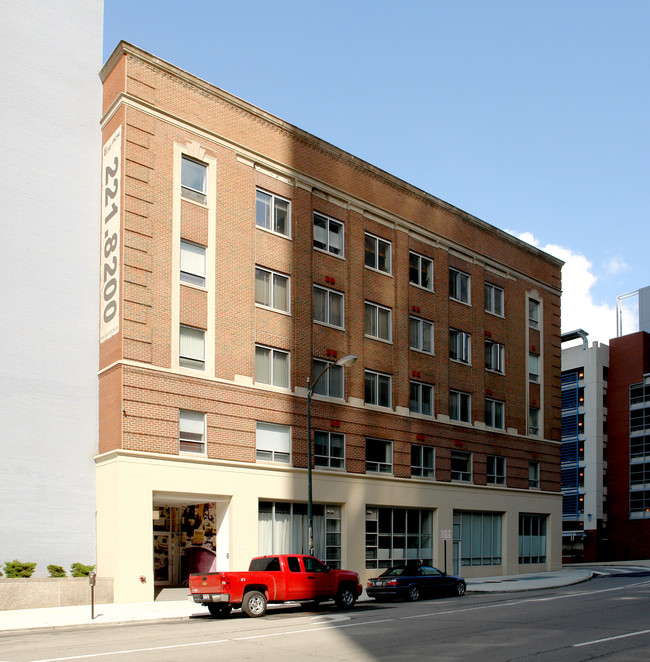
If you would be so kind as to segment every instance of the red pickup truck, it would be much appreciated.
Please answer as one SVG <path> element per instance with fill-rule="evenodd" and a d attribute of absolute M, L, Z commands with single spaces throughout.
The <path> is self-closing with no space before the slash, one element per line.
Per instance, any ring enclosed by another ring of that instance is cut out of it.
<path fill-rule="evenodd" d="M 302 555 L 270 555 L 252 559 L 248 572 L 223 572 L 191 574 L 188 585 L 194 602 L 206 605 L 213 616 L 226 617 L 233 608 L 241 608 L 244 613 L 251 617 L 264 616 L 268 603 L 297 602 L 318 602 L 334 599 L 339 608 L 349 608 L 354 605 L 362 590 L 358 574 L 351 571 L 331 569 L 314 557 Z"/>

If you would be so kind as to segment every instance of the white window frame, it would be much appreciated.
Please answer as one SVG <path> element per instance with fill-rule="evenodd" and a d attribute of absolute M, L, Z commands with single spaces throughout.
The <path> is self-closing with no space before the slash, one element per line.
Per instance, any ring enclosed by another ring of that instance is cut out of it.
<path fill-rule="evenodd" d="M 206 455 L 206 417 L 205 413 L 186 410 L 179 410 L 179 454 Z"/>
<path fill-rule="evenodd" d="M 205 288 L 206 284 L 206 247 L 198 244 L 181 239 L 180 246 L 180 281 L 185 284 Z"/>
<path fill-rule="evenodd" d="M 291 464 L 291 427 L 287 426 L 258 421 L 256 421 L 256 461 L 276 462 L 274 463 Z"/>
<path fill-rule="evenodd" d="M 262 307 L 285 313 L 290 314 L 291 310 L 291 299 L 290 278 L 288 275 L 257 265 L 255 267 L 255 301 L 256 305 Z M 268 288 L 269 302 L 268 304 L 258 300 L 258 272 L 262 274 L 268 275 Z M 286 295 L 286 309 L 276 305 L 276 283 L 285 281 Z"/>
<path fill-rule="evenodd" d="M 333 469 L 345 469 L 345 435 L 341 433 L 321 430 L 314 431 L 314 462 L 315 466 Z M 340 439 L 341 443 L 341 455 L 332 454 L 332 438 Z M 326 446 L 326 454 L 318 453 L 319 447 L 319 442 L 317 438 L 320 438 L 320 446 Z"/>
<path fill-rule="evenodd" d="M 365 336 L 371 338 L 391 343 L 392 341 L 392 309 L 367 301 L 365 301 Z M 387 320 L 386 329 L 387 327 L 387 336 L 380 335 L 380 329 L 381 327 L 380 320 L 382 316 Z"/>
<path fill-rule="evenodd" d="M 485 425 L 488 427 L 501 430 L 505 429 L 505 402 L 490 398 L 486 398 L 485 403 Z M 501 419 L 501 425 L 497 425 L 499 415 Z M 500 409 L 500 415 L 498 412 Z"/>
<path fill-rule="evenodd" d="M 410 412 L 425 416 L 434 417 L 434 385 L 411 380 L 410 383 L 410 391 L 409 408 Z M 426 403 L 428 407 L 429 411 L 424 411 Z M 414 390 L 416 394 L 416 398 L 414 400 Z"/>
<path fill-rule="evenodd" d="M 365 266 L 370 269 L 390 275 L 392 274 L 392 243 L 382 238 L 367 232 L 365 234 Z M 380 267 L 380 248 L 384 246 L 385 254 L 385 268 Z"/>
<path fill-rule="evenodd" d="M 471 452 L 456 450 L 452 450 L 450 458 L 451 481 L 472 482 L 473 464 L 473 457 Z M 464 465 L 464 469 L 454 468 L 454 461 L 458 462 L 462 460 Z"/>
<path fill-rule="evenodd" d="M 414 316 L 410 316 L 409 337 L 410 345 L 410 349 L 432 355 L 434 354 L 434 326 L 433 322 Z M 425 349 L 425 336 L 428 336 L 430 349 Z"/>
<path fill-rule="evenodd" d="M 291 238 L 291 201 L 287 199 L 259 188 L 256 188 L 256 194 L 255 217 L 256 226 L 261 229 L 276 235 L 287 238 Z M 285 233 L 278 229 L 278 209 L 280 204 L 286 204 L 286 223 L 287 227 Z M 264 205 L 264 209 L 268 208 L 269 214 L 259 215 L 260 205 Z"/>
<path fill-rule="evenodd" d="M 206 330 L 181 324 L 179 331 L 179 367 L 188 369 L 204 371 L 205 367 L 206 349 L 205 344 Z M 194 353 L 190 351 L 186 351 L 188 343 L 196 346 Z M 202 348 L 197 347 L 200 340 L 202 344 Z M 186 349 L 183 348 L 184 344 Z"/>
<path fill-rule="evenodd" d="M 259 344 L 255 344 L 255 382 L 258 384 L 264 384 L 278 387 L 279 388 L 290 388 L 291 382 L 290 354 L 288 351 L 266 346 Z M 286 374 L 283 375 L 285 383 L 278 383 L 278 379 L 276 361 L 276 357 L 283 356 L 286 358 Z M 268 367 L 269 381 L 263 381 L 262 377 L 258 368 L 258 357 L 264 357 L 268 362 Z"/>
<path fill-rule="evenodd" d="M 181 196 L 187 199 L 204 204 L 207 202 L 207 188 L 208 164 L 193 158 L 185 154 L 181 154 Z M 191 173 L 185 168 L 185 164 L 188 164 L 188 167 L 197 166 L 202 167 L 202 181 L 198 186 L 194 185 L 193 177 L 188 177 Z"/>
<path fill-rule="evenodd" d="M 364 386 L 365 400 L 365 404 L 376 406 L 390 408 L 392 405 L 392 376 L 370 370 L 365 370 Z M 379 399 L 381 391 L 380 384 L 382 381 L 385 387 L 387 384 L 388 404 L 379 403 Z M 371 400 L 367 399 L 370 392 Z M 370 391 L 368 387 L 370 383 Z"/>
<path fill-rule="evenodd" d="M 411 476 L 415 477 L 435 479 L 435 447 L 418 444 L 411 444 Z"/>
<path fill-rule="evenodd" d="M 528 319 L 529 327 L 536 329 L 539 329 L 540 323 L 540 302 L 537 300 L 529 297 L 528 302 Z"/>
<path fill-rule="evenodd" d="M 536 407 L 529 406 L 528 421 L 528 435 L 540 436 L 540 409 Z"/>
<path fill-rule="evenodd" d="M 449 329 L 449 349 L 450 359 L 457 362 L 467 364 L 471 364 L 471 336 L 469 333 L 455 329 Z"/>
<path fill-rule="evenodd" d="M 535 383 L 540 383 L 540 356 L 536 354 L 529 353 L 528 363 L 528 367 L 529 381 Z"/>
<path fill-rule="evenodd" d="M 505 348 L 503 344 L 494 341 L 486 340 L 485 343 L 485 358 L 486 370 L 501 374 L 505 374 Z"/>
<path fill-rule="evenodd" d="M 313 305 L 314 321 L 315 322 L 339 329 L 345 329 L 345 307 L 344 294 L 341 292 L 317 285 L 313 285 L 314 300 L 315 298 L 316 289 L 326 294 L 326 320 L 316 319 L 316 304 Z M 331 298 L 334 297 L 340 299 L 341 323 L 340 325 L 332 323 L 331 318 Z"/>
<path fill-rule="evenodd" d="M 409 282 L 411 284 L 431 292 L 434 292 L 434 280 L 433 259 L 420 254 L 414 251 L 409 251 Z M 429 284 L 423 284 L 422 281 L 423 265 L 428 265 L 427 276 L 430 282 Z"/>
<path fill-rule="evenodd" d="M 366 472 L 370 473 L 393 474 L 393 442 L 387 440 L 375 438 L 366 438 Z M 383 460 L 377 459 L 368 460 L 369 444 L 377 444 L 376 451 L 381 451 L 379 444 L 383 444 L 383 453 L 379 452 L 376 453 L 377 457 L 383 456 Z"/>
<path fill-rule="evenodd" d="M 450 390 L 449 415 L 450 420 L 466 423 L 470 423 L 472 415 L 471 394 L 456 390 Z M 467 413 L 467 419 L 461 417 L 465 410 Z M 453 417 L 454 409 L 457 411 L 457 417 Z"/>
<path fill-rule="evenodd" d="M 471 305 L 471 276 L 467 273 L 453 267 L 449 267 L 449 293 L 450 299 L 469 305 Z"/>
<path fill-rule="evenodd" d="M 485 284 L 485 311 L 496 316 L 504 318 L 505 314 L 505 310 L 504 289 L 491 283 L 487 282 Z M 500 311 L 496 308 L 500 307 Z"/>
<path fill-rule="evenodd" d="M 314 249 L 341 258 L 345 258 L 345 227 L 343 222 L 328 216 L 319 212 L 313 212 L 313 241 Z M 325 222 L 325 226 L 326 241 L 321 245 L 316 245 L 317 242 L 315 229 L 317 217 Z M 334 247 L 332 240 L 332 236 L 340 233 L 340 249 Z M 338 227 L 338 233 L 332 232 L 334 227 Z"/>
<path fill-rule="evenodd" d="M 312 371 L 314 387 L 313 394 L 318 395 L 342 399 L 345 393 L 344 372 L 343 366 L 336 365 L 334 362 L 316 358 L 312 358 Z M 320 378 L 317 384 L 318 377 L 326 370 L 328 371 Z M 331 366 L 328 370 L 328 366 Z"/>
<path fill-rule="evenodd" d="M 506 460 L 504 456 L 488 455 L 486 465 L 486 483 L 492 485 L 506 485 Z"/>

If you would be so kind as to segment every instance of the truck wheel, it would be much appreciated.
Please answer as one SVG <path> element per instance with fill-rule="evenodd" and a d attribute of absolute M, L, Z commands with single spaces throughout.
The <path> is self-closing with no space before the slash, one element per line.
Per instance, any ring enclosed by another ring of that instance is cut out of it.
<path fill-rule="evenodd" d="M 241 607 L 242 611 L 249 617 L 260 617 L 265 615 L 267 607 L 267 600 L 264 594 L 258 591 L 249 591 L 244 596 Z"/>
<path fill-rule="evenodd" d="M 343 609 L 347 609 L 353 607 L 357 599 L 356 593 L 353 588 L 347 585 L 344 585 L 340 587 L 335 599 L 335 602 L 338 608 Z"/>
<path fill-rule="evenodd" d="M 418 601 L 420 596 L 420 593 L 418 588 L 415 584 L 409 588 L 407 596 L 410 601 Z"/>
<path fill-rule="evenodd" d="M 227 617 L 230 613 L 232 609 L 231 605 L 227 604 L 216 604 L 212 603 L 207 605 L 209 611 L 212 616 L 218 618 L 223 618 Z"/>

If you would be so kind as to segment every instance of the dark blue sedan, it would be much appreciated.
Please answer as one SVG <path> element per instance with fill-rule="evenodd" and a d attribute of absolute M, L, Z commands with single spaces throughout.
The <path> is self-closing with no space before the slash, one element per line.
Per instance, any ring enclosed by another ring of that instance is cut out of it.
<path fill-rule="evenodd" d="M 462 577 L 449 575 L 432 566 L 420 564 L 409 564 L 390 567 L 378 577 L 369 580 L 366 589 L 367 595 L 378 600 L 399 599 L 417 600 L 421 597 L 427 597 L 445 594 L 460 596 L 464 595 L 466 591 L 466 583 Z"/>

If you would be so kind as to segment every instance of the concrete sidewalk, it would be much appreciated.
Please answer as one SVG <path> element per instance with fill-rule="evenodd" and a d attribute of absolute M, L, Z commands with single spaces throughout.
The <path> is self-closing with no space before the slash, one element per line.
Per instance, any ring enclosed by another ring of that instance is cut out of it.
<path fill-rule="evenodd" d="M 95 605 L 93 620 L 90 605 L 52 608 L 0 611 L 0 635 L 13 631 L 24 631 L 36 629 L 51 629 L 71 627 L 181 620 L 208 615 L 207 608 L 193 603 L 188 598 L 179 600 L 121 604 L 107 604 Z M 480 578 L 467 580 L 467 592 L 488 593 L 526 591 L 570 585 L 589 580 L 593 575 L 593 571 L 588 568 L 571 567 L 560 571 Z M 360 601 L 370 600 L 363 591 Z"/>

